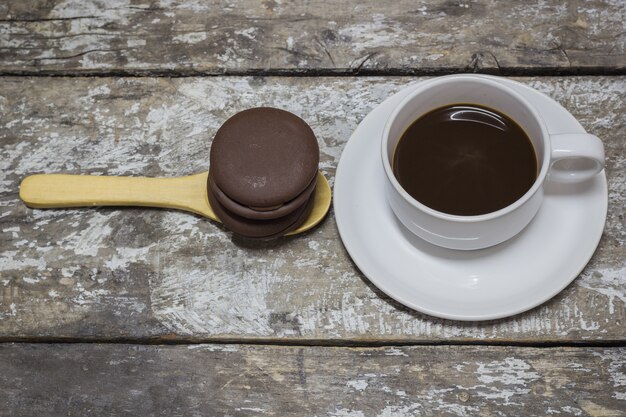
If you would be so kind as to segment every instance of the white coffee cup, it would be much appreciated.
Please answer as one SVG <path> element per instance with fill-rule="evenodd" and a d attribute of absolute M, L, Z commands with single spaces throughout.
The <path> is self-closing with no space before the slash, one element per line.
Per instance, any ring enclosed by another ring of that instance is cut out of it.
<path fill-rule="evenodd" d="M 588 180 L 604 169 L 604 150 L 602 142 L 596 136 L 584 133 L 550 135 L 543 119 L 534 107 L 516 91 L 492 78 L 478 75 L 453 75 L 438 78 L 419 86 L 400 102 L 390 116 L 383 131 L 381 146 L 382 161 L 386 178 L 386 192 L 388 201 L 393 211 L 402 224 L 414 234 L 435 245 L 453 249 L 469 250 L 489 247 L 510 239 L 526 227 L 538 211 L 543 199 L 543 185 L 546 180 L 561 182 L 576 182 Z M 417 119 L 428 112 L 441 107 L 459 103 L 470 103 L 485 106 L 502 112 L 518 123 L 531 140 L 536 153 L 539 172 L 534 184 L 521 198 L 505 208 L 486 214 L 470 216 L 451 215 L 430 208 L 416 200 L 404 190 L 394 175 L 392 166 L 395 149 L 404 132 Z"/>

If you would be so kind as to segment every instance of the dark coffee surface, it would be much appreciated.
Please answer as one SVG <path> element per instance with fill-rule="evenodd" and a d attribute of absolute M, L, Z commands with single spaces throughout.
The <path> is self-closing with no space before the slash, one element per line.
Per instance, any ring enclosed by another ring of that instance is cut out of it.
<path fill-rule="evenodd" d="M 393 164 L 393 171 L 400 184 L 411 196 L 426 206 L 441 212 L 457 215 L 479 215 L 499 210 L 515 202 L 531 188 L 537 176 L 537 161 L 532 143 L 521 127 L 507 116 L 491 109 L 471 104 L 458 104 L 433 110 L 416 120 L 404 133 L 395 150 Z"/>

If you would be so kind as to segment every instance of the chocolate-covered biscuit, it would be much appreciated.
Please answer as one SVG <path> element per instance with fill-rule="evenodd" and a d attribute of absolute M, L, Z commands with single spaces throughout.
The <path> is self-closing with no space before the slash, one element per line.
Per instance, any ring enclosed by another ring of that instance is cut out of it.
<path fill-rule="evenodd" d="M 235 233 L 248 238 L 265 239 L 269 239 L 281 236 L 294 230 L 304 222 L 313 208 L 315 196 L 311 195 L 307 201 L 297 209 L 291 213 L 278 219 L 268 220 L 251 220 L 235 214 L 229 211 L 217 201 L 210 188 L 207 193 L 209 202 L 215 213 L 225 226 Z"/>
<path fill-rule="evenodd" d="M 267 208 L 271 210 L 295 198 L 309 186 L 317 171 L 319 160 L 319 149 L 315 135 L 307 123 L 292 113 L 278 109 L 266 107 L 259 107 L 240 112 L 228 119 L 218 130 L 212 144 L 210 156 L 210 175 L 216 184 L 230 199 L 243 206 L 254 207 L 257 212 Z"/>
<path fill-rule="evenodd" d="M 209 187 L 215 199 L 227 210 L 239 216 L 254 220 L 267 220 L 276 219 L 287 215 L 296 210 L 306 203 L 314 191 L 317 183 L 317 172 L 308 186 L 298 195 L 285 203 L 270 209 L 258 209 L 242 205 L 228 197 L 215 183 L 212 177 L 209 175 Z"/>

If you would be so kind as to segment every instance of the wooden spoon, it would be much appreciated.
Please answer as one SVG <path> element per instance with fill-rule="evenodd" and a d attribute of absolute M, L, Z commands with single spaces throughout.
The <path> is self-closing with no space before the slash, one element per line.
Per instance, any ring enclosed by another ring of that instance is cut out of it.
<path fill-rule="evenodd" d="M 122 177 L 54 174 L 39 174 L 26 177 L 21 183 L 19 196 L 26 205 L 32 208 L 61 208 L 95 206 L 138 206 L 177 209 L 194 213 L 220 222 L 210 205 L 207 196 L 207 187 L 208 171 L 194 175 L 171 178 Z M 329 210 L 331 199 L 331 192 L 329 184 L 321 172 L 318 172 L 314 206 L 309 216 L 301 226 L 286 235 L 294 235 L 311 229 L 321 221 Z"/>

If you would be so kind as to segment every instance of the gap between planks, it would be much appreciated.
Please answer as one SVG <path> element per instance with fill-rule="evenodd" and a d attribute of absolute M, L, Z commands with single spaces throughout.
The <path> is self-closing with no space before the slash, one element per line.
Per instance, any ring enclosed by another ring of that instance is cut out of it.
<path fill-rule="evenodd" d="M 570 347 L 578 348 L 613 347 L 617 348 L 626 347 L 626 340 L 596 340 L 592 341 L 570 340 L 529 342 L 525 341 L 507 340 L 490 341 L 484 340 L 419 341 L 408 341 L 392 339 L 369 340 L 347 339 L 304 339 L 290 340 L 274 338 L 258 339 L 236 338 L 188 338 L 176 336 L 168 337 L 159 337 L 138 338 L 128 337 L 97 338 L 55 337 L 0 337 L 0 345 L 17 343 L 32 344 L 105 344 L 128 345 L 197 345 L 204 344 L 227 345 L 274 346 L 297 347 L 337 347 L 360 348 L 424 346 L 476 346 L 499 347 L 551 348 Z"/>
<path fill-rule="evenodd" d="M 262 69 L 207 71 L 189 69 L 167 70 L 115 70 L 111 71 L 93 70 L 12 70 L 0 71 L 0 77 L 21 77 L 25 76 L 36 77 L 109 77 L 149 78 L 222 77 L 240 77 L 249 76 L 272 77 L 278 76 L 291 77 L 376 77 L 387 76 L 391 77 L 404 76 L 436 76 L 456 74 L 469 74 L 473 73 L 494 75 L 510 77 L 551 76 L 621 76 L 626 75 L 626 66 L 611 68 L 606 67 L 562 68 L 556 67 L 483 69 L 476 71 L 471 68 L 430 68 L 426 67 L 414 68 L 378 69 L 314 69 Z"/>

